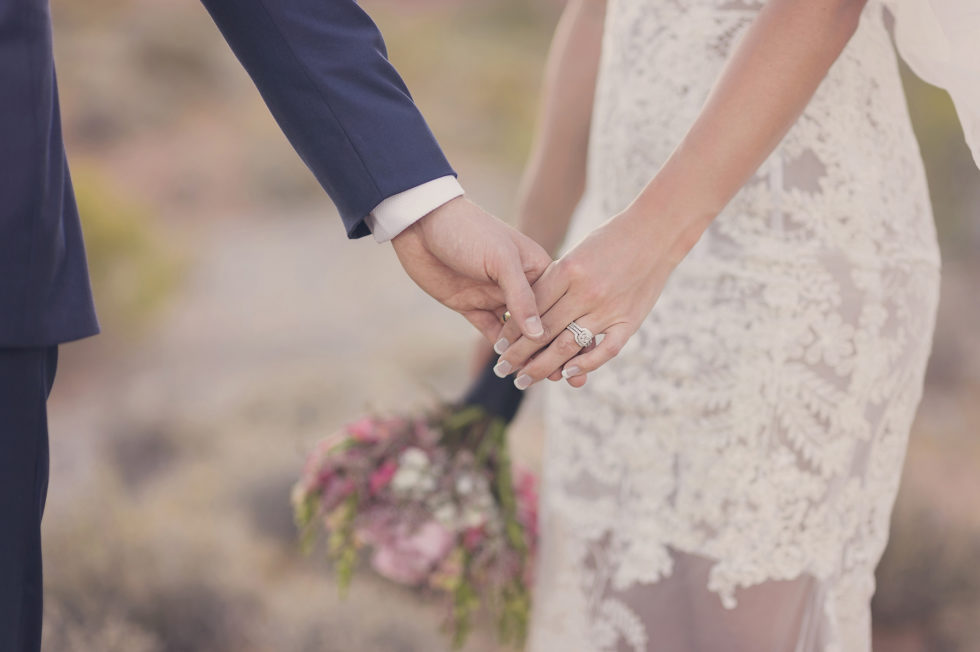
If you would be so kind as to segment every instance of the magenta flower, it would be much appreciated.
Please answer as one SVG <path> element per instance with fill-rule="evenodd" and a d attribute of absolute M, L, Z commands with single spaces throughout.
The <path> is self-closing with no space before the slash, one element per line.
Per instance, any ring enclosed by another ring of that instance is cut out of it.
<path fill-rule="evenodd" d="M 398 469 L 398 464 L 392 460 L 388 460 L 371 473 L 369 480 L 369 487 L 372 496 L 377 494 L 389 484 L 394 476 Z"/>
<path fill-rule="evenodd" d="M 486 532 L 484 524 L 476 527 L 467 528 L 463 535 L 463 545 L 470 551 L 476 550 L 486 537 Z"/>

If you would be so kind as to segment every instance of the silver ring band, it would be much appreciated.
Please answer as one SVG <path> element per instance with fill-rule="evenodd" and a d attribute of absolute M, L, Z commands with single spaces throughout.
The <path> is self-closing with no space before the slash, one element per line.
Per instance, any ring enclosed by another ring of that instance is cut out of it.
<path fill-rule="evenodd" d="M 594 334 L 588 329 L 580 326 L 574 320 L 566 326 L 566 330 L 567 330 L 573 333 L 575 337 L 575 341 L 580 347 L 584 348 L 590 345 L 594 338 Z"/>

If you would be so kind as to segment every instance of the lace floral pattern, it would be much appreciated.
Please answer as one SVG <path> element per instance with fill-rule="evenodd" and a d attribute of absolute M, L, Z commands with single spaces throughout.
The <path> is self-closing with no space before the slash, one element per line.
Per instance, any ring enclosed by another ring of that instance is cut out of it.
<path fill-rule="evenodd" d="M 853 38 L 785 139 L 675 270 L 655 308 L 625 349 L 581 390 L 550 389 L 542 510 L 543 542 L 530 647 L 536 651 L 783 650 L 799 652 L 869 652 L 869 602 L 874 589 L 873 570 L 883 550 L 912 420 L 920 398 L 938 299 L 940 260 L 922 164 L 910 125 L 894 53 L 877 3 L 871 1 Z M 761 3 L 712 0 L 610 0 L 593 125 L 587 193 L 572 225 L 571 242 L 623 208 L 651 178 L 693 121 L 731 50 L 753 19 Z M 787 632 L 761 642 L 773 621 L 785 621 Z M 770 609 L 795 604 L 783 619 Z M 687 600 L 689 611 L 676 617 L 677 603 Z"/>

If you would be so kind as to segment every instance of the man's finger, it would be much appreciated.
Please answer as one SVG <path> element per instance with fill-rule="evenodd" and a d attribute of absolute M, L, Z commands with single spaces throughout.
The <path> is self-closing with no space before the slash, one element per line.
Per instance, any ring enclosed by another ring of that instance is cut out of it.
<path fill-rule="evenodd" d="M 505 260 L 497 278 L 498 284 L 503 292 L 507 307 L 511 314 L 511 318 L 517 325 L 524 335 L 532 339 L 539 339 L 544 333 L 534 294 L 523 269 L 523 265 L 515 247 L 514 255 L 509 257 Z"/>
<path fill-rule="evenodd" d="M 529 283 L 533 285 L 551 264 L 553 261 L 551 257 L 540 244 L 524 234 L 517 232 L 514 239 L 520 253 L 523 271 Z"/>

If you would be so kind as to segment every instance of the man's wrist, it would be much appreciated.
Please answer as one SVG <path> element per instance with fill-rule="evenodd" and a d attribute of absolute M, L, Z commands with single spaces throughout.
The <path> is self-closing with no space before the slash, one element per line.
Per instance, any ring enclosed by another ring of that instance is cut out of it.
<path fill-rule="evenodd" d="M 454 176 L 445 176 L 425 183 L 387 198 L 378 205 L 365 219 L 377 242 L 388 242 L 423 217 L 444 204 L 464 194 L 462 188 Z"/>

